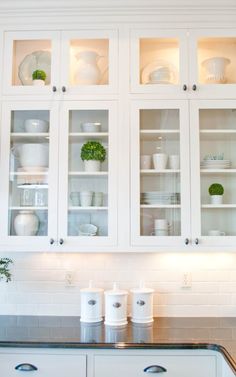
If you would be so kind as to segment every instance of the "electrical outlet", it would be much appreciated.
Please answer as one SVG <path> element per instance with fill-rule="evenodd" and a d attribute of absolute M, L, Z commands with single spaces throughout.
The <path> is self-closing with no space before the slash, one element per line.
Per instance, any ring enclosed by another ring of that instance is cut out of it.
<path fill-rule="evenodd" d="M 182 279 L 182 288 L 191 288 L 192 286 L 192 276 L 191 272 L 183 272 Z"/>
<path fill-rule="evenodd" d="M 65 272 L 65 286 L 68 287 L 74 287 L 75 285 L 75 271 L 69 271 L 69 270 Z"/>

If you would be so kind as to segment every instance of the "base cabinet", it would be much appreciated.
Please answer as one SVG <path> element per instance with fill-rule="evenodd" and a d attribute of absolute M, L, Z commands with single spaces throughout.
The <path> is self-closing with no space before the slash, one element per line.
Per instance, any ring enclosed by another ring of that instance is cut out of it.
<path fill-rule="evenodd" d="M 86 355 L 70 354 L 57 354 L 55 350 L 53 354 L 48 354 L 47 352 L 38 354 L 37 351 L 33 353 L 28 353 L 27 350 L 22 350 L 22 352 L 18 354 L 14 353 L 14 351 L 10 351 L 9 353 L 0 354 L 1 375 L 5 377 L 13 377 L 26 374 L 22 372 L 26 372 L 27 375 L 32 375 L 36 377 L 53 377 L 51 376 L 62 377 L 68 376 L 73 377 L 86 377 Z"/>
<path fill-rule="evenodd" d="M 105 349 L 99 349 L 97 344 L 96 349 L 90 348 L 89 349 L 63 348 L 45 348 L 46 346 L 42 348 L 28 348 L 0 347 L 0 354 L 1 376 L 8 377 L 14 377 L 27 374 L 26 376 L 45 377 L 111 377 L 144 377 L 152 374 L 168 377 L 231 377 L 235 375 L 230 366 L 220 352 L 203 349 Z"/>
<path fill-rule="evenodd" d="M 149 355 L 149 354 L 141 356 L 137 354 L 133 356 L 95 356 L 95 377 L 109 377 L 112 370 L 112 376 L 115 377 L 125 376 L 130 377 L 141 377 L 152 373 L 162 375 L 169 377 L 214 377 L 216 376 L 216 361 L 214 356 L 184 356 Z"/>

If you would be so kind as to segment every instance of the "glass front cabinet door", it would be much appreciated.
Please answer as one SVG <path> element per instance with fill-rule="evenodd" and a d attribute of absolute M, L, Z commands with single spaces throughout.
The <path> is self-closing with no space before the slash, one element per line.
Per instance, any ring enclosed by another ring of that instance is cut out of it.
<path fill-rule="evenodd" d="M 24 94 L 47 95 L 54 96 L 58 93 L 63 95 L 79 93 L 115 93 L 117 90 L 117 71 L 118 51 L 117 32 L 114 30 L 80 30 L 76 31 L 33 31 L 5 32 L 5 54 L 4 69 L 6 73 L 4 80 L 4 94 Z"/>
<path fill-rule="evenodd" d="M 191 168 L 192 190 L 192 208 L 193 230 L 193 238 L 196 244 L 219 246 L 234 246 L 236 234 L 236 124 L 236 100 L 200 100 L 191 102 L 191 138 L 192 160 Z"/>
<path fill-rule="evenodd" d="M 187 92 L 188 72 L 188 62 L 186 57 L 188 52 L 187 47 L 187 34 L 186 30 L 181 31 L 179 30 L 132 30 L 131 37 L 131 93 L 153 93 L 161 95 L 166 94 L 173 96 L 185 97 Z"/>
<path fill-rule="evenodd" d="M 212 29 L 206 30 L 202 29 L 197 31 L 190 31 L 189 36 L 189 54 L 191 63 L 189 66 L 190 77 L 189 86 L 192 96 L 194 92 L 196 96 L 208 98 L 235 98 L 236 82 L 236 29 L 226 29 L 216 30 Z"/>
<path fill-rule="evenodd" d="M 117 141 L 116 133 L 117 129 L 116 104 L 111 101 L 82 101 L 78 102 L 68 102 L 63 104 L 61 133 L 60 138 L 59 175 L 59 215 L 58 230 L 59 238 L 68 246 L 74 248 L 80 246 L 97 248 L 116 244 L 117 240 Z"/>
<path fill-rule="evenodd" d="M 170 101 L 154 100 L 133 101 L 131 116 L 131 229 L 133 245 L 160 246 L 177 246 L 189 244 L 190 228 L 190 199 L 189 168 L 190 160 L 189 156 L 188 127 L 188 107 L 186 101 Z"/>
<path fill-rule="evenodd" d="M 5 221 L 1 223 L 0 235 L 2 244 L 25 250 L 66 250 L 79 251 L 79 245 L 89 246 L 91 251 L 107 245 L 117 245 L 117 168 L 116 107 L 114 103 L 108 101 L 104 103 L 97 101 L 81 102 L 65 102 L 60 109 L 59 102 L 50 106 L 48 102 L 12 103 L 4 104 L 3 109 L 1 147 L 2 174 L 0 211 Z"/>
<path fill-rule="evenodd" d="M 2 216 L 5 220 L 1 222 L 1 244 L 18 246 L 29 247 L 35 250 L 55 244 L 57 236 L 57 169 L 58 147 L 58 110 L 56 105 L 50 106 L 48 102 L 18 103 L 3 103 L 1 146 L 2 175 L 1 186 L 1 200 L 0 204 Z"/>

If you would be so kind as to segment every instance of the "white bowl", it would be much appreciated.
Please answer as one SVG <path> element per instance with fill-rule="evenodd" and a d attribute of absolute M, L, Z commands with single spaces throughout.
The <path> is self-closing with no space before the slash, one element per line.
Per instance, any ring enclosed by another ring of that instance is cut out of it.
<path fill-rule="evenodd" d="M 29 143 L 27 144 L 22 144 L 17 147 L 17 151 L 19 155 L 19 160 L 21 167 L 48 167 L 49 159 L 49 145 L 44 143 Z"/>
<path fill-rule="evenodd" d="M 100 132 L 101 128 L 101 123 L 97 122 L 86 122 L 81 124 L 81 128 L 83 132 Z"/>
<path fill-rule="evenodd" d="M 92 224 L 83 224 L 79 225 L 79 236 L 95 236 L 97 232 L 98 228 L 94 225 Z"/>
<path fill-rule="evenodd" d="M 26 132 L 33 133 L 43 133 L 48 132 L 49 127 L 49 123 L 47 121 L 39 119 L 26 119 L 24 123 L 24 128 Z"/>
<path fill-rule="evenodd" d="M 167 81 L 167 82 L 171 80 L 171 76 L 170 69 L 167 67 L 160 67 L 152 71 L 149 75 L 149 80 L 154 83 L 160 81 Z"/>

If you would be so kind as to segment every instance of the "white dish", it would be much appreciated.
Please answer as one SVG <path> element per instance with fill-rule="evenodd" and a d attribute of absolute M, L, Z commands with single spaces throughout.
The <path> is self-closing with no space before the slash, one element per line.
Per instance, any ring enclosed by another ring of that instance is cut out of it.
<path fill-rule="evenodd" d="M 85 122 L 81 124 L 81 128 L 83 132 L 87 132 L 89 133 L 96 132 L 100 132 L 101 130 L 101 123 L 97 122 Z"/>
<path fill-rule="evenodd" d="M 169 81 L 165 80 L 157 80 L 153 81 L 149 81 L 146 83 L 144 84 L 149 85 L 155 85 L 153 84 L 160 85 L 173 85 L 173 83 Z"/>
<path fill-rule="evenodd" d="M 178 73 L 176 68 L 173 64 L 168 62 L 168 61 L 161 59 L 157 59 L 150 63 L 145 66 L 142 71 L 141 78 L 141 83 L 144 84 L 176 84 L 177 82 L 178 77 Z M 170 79 L 167 80 L 163 78 L 163 80 L 160 79 L 156 80 L 150 80 L 150 74 L 154 72 L 155 71 L 162 70 L 160 69 L 164 68 L 168 69 Z"/>
<path fill-rule="evenodd" d="M 39 119 L 26 119 L 24 123 L 24 128 L 26 132 L 31 133 L 43 133 L 48 132 L 49 125 L 48 121 L 43 120 Z"/>
<path fill-rule="evenodd" d="M 35 70 L 43 70 L 46 74 L 46 78 L 45 83 L 46 85 L 50 84 L 51 78 L 50 80 L 51 72 L 51 54 L 49 51 L 45 51 L 41 50 L 43 51 L 34 51 L 34 52 L 30 54 L 25 56 L 25 57 L 20 64 L 18 70 L 18 75 L 20 80 L 23 85 L 33 85 L 32 74 Z"/>

